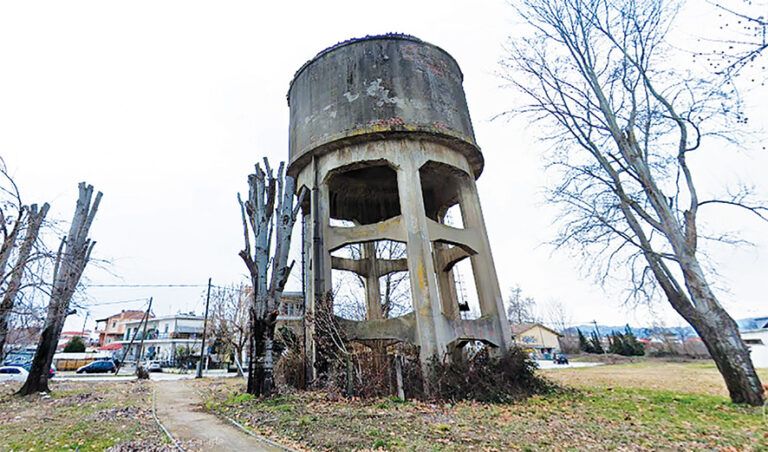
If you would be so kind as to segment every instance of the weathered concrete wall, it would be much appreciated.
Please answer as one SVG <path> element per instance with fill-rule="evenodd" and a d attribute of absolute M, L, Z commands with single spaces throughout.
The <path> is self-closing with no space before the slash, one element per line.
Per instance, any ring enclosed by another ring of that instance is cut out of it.
<path fill-rule="evenodd" d="M 483 167 L 482 155 L 476 146 L 462 85 L 462 75 L 456 62 L 443 50 L 412 37 L 396 35 L 347 41 L 322 52 L 298 71 L 288 95 L 291 111 L 289 172 L 297 178 L 298 185 L 311 189 L 311 197 L 304 207 L 303 249 L 305 277 L 306 311 L 311 319 L 315 301 L 332 289 L 332 270 L 353 271 L 364 279 L 366 320 L 341 322 L 350 338 L 363 341 L 396 340 L 418 344 L 423 362 L 435 355 L 441 356 L 476 339 L 504 350 L 512 343 L 475 182 Z M 407 270 L 414 312 L 395 318 L 383 318 L 379 285 L 382 274 Z M 461 319 L 462 306 L 457 296 L 454 264 L 469 259 L 476 287 L 480 319 Z M 373 241 L 396 241 L 405 245 L 407 259 L 388 260 L 376 256 Z M 332 256 L 332 251 L 351 244 L 364 244 L 360 259 Z M 452 227 L 445 223 L 447 209 L 459 205 L 462 227 Z M 307 356 L 312 360 L 312 325 L 307 325 Z M 331 225 L 331 219 L 351 221 L 355 226 Z"/>
<path fill-rule="evenodd" d="M 290 109 L 290 158 L 289 173 L 294 175 L 309 162 L 312 154 L 320 154 L 355 141 L 376 139 L 397 134 L 405 134 L 414 138 L 421 136 L 434 141 L 450 142 L 456 150 L 465 154 L 475 177 L 480 174 L 483 164 L 482 156 L 476 144 L 462 85 L 463 76 L 455 60 L 440 48 L 410 36 L 398 35 L 387 35 L 376 37 L 346 41 L 323 51 L 299 69 L 289 89 L 288 98 Z"/>

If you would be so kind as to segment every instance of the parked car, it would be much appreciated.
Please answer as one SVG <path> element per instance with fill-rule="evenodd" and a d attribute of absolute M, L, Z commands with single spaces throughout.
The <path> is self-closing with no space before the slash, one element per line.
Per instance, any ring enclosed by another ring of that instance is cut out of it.
<path fill-rule="evenodd" d="M 162 372 L 162 368 L 160 362 L 158 361 L 146 361 L 143 365 L 146 370 L 150 372 Z"/>
<path fill-rule="evenodd" d="M 31 367 L 31 361 L 26 361 L 28 362 L 13 362 L 7 363 L 4 365 L 8 366 L 23 367 L 21 368 L 25 369 L 28 373 Z M 55 377 L 57 370 L 54 364 L 51 364 L 51 366 L 49 370 L 49 378 Z"/>
<path fill-rule="evenodd" d="M 77 369 L 76 373 L 111 373 L 116 371 L 116 367 L 114 363 L 110 360 L 101 360 L 99 361 L 95 361 L 87 365 L 81 367 Z"/>
<path fill-rule="evenodd" d="M 22 367 L 16 366 L 4 366 L 0 368 L 0 381 L 12 381 L 25 382 L 28 375 L 28 371 Z"/>
<path fill-rule="evenodd" d="M 557 354 L 554 360 L 555 364 L 560 364 L 565 365 L 569 364 L 569 362 L 567 358 L 564 354 Z"/>

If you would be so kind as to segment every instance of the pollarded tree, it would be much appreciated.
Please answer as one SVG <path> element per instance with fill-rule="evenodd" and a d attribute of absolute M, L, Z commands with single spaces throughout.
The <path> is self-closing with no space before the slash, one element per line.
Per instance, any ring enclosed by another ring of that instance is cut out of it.
<path fill-rule="evenodd" d="M 48 383 L 48 373 L 65 320 L 70 313 L 70 302 L 90 257 L 91 252 L 95 244 L 88 236 L 92 224 L 102 196 L 100 191 L 93 197 L 93 187 L 82 181 L 79 185 L 79 196 L 69 233 L 62 239 L 56 258 L 50 299 L 45 322 L 26 382 L 19 391 L 20 396 L 41 392 L 49 392 Z"/>
<path fill-rule="evenodd" d="M 275 178 L 266 157 L 264 161 L 266 173 L 257 163 L 254 174 L 248 175 L 249 197 L 244 203 L 239 197 L 244 231 L 245 247 L 239 254 L 247 266 L 251 278 L 253 298 L 249 308 L 249 339 L 250 355 L 247 392 L 256 395 L 265 395 L 272 392 L 274 383 L 273 369 L 274 365 L 273 349 L 275 328 L 284 289 L 294 263 L 287 264 L 292 231 L 305 191 L 301 190 L 295 203 L 295 179 L 284 174 L 284 162 L 280 165 Z"/>
<path fill-rule="evenodd" d="M 49 204 L 45 203 L 40 209 L 35 203 L 29 206 L 22 204 L 21 198 L 18 188 L 8 172 L 4 162 L 0 157 L 0 310 L 0 360 L 4 356 L 3 352 L 8 334 L 11 315 L 13 311 L 17 297 L 22 288 L 22 282 L 27 268 L 32 261 L 39 257 L 39 253 L 33 253 L 36 245 L 41 227 L 49 209 Z M 13 262 L 12 266 L 8 266 L 8 262 Z"/>
<path fill-rule="evenodd" d="M 745 208 L 765 219 L 763 207 L 747 205 L 744 198 L 701 199 L 689 160 L 693 152 L 732 125 L 726 123 L 733 109 L 726 93 L 701 78 L 692 78 L 675 66 L 665 34 L 674 20 L 677 4 L 662 0 L 520 0 L 518 13 L 531 28 L 531 36 L 511 43 L 506 64 L 508 78 L 531 102 L 518 110 L 553 126 L 548 139 L 554 143 L 550 167 L 557 172 L 558 183 L 551 191 L 551 200 L 562 206 L 560 245 L 571 245 L 593 259 L 591 270 L 601 275 L 624 272 L 620 277 L 632 282 L 632 293 L 639 298 L 653 299 L 661 292 L 675 309 L 698 332 L 722 374 L 734 403 L 763 404 L 762 388 L 736 324 L 714 294 L 703 262 L 699 242 L 708 237 L 700 231 L 699 210 L 720 204 Z"/>

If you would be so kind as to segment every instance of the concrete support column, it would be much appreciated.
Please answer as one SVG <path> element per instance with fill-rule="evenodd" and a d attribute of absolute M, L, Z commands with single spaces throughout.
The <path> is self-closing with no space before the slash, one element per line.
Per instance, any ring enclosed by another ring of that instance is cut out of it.
<path fill-rule="evenodd" d="M 375 242 L 364 242 L 362 245 L 362 259 L 366 261 L 368 272 L 365 279 L 366 297 L 366 320 L 382 319 L 383 317 L 381 302 L 381 298 L 379 286 L 379 271 L 376 253 L 376 246 Z"/>
<path fill-rule="evenodd" d="M 401 212 L 406 230 L 408 265 L 412 292 L 417 336 L 419 340 L 422 365 L 426 364 L 432 355 L 442 356 L 446 351 L 446 340 L 450 335 L 446 321 L 441 312 L 434 262 L 424 205 L 419 172 L 419 168 L 414 161 L 412 153 L 404 153 L 398 163 L 397 177 Z"/>
<path fill-rule="evenodd" d="M 311 381 L 316 378 L 314 364 L 316 355 L 314 339 L 315 331 L 313 319 L 315 312 L 315 299 L 313 287 L 313 274 L 312 269 L 313 243 L 312 212 L 308 209 L 302 213 L 302 232 L 303 284 L 304 308 L 303 320 L 304 325 L 305 375 L 305 381 Z"/>
<path fill-rule="evenodd" d="M 453 319 L 458 319 L 459 317 L 458 300 L 455 283 L 455 279 L 452 270 L 444 271 L 440 268 L 436 268 L 437 272 L 438 288 L 439 286 L 442 313 L 448 318 Z M 448 245 L 435 242 L 433 246 L 435 250 L 448 248 Z"/>
<path fill-rule="evenodd" d="M 498 331 L 501 335 L 499 345 L 506 350 L 511 344 L 511 333 L 505 312 L 489 241 L 487 235 L 483 215 L 475 181 L 471 178 L 465 176 L 460 183 L 460 206 L 465 229 L 473 229 L 479 236 L 478 242 L 481 246 L 476 255 L 470 256 L 482 317 L 491 317 L 498 321 Z"/>

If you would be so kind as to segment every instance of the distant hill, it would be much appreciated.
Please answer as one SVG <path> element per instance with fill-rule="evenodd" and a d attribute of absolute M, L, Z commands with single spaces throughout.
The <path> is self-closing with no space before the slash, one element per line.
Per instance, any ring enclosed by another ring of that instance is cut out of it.
<path fill-rule="evenodd" d="M 655 333 L 656 337 L 660 334 L 671 334 L 678 338 L 698 337 L 693 328 L 689 326 L 683 327 L 673 327 L 659 328 L 655 330 L 651 328 L 639 327 L 631 327 L 632 331 L 637 338 L 651 338 Z M 601 336 L 609 335 L 612 331 L 621 332 L 625 331 L 626 325 L 604 325 L 598 324 L 597 327 Z M 595 324 L 582 324 L 570 328 L 566 330 L 567 334 L 577 334 L 577 330 L 581 330 L 583 334 L 588 335 L 595 331 Z"/>
<path fill-rule="evenodd" d="M 695 338 L 699 336 L 691 326 L 679 326 L 677 327 L 669 327 L 656 329 L 656 336 L 663 332 L 667 334 L 673 334 L 678 338 Z M 768 317 L 755 317 L 736 320 L 740 330 L 747 330 L 764 328 L 768 328 Z M 612 331 L 623 332 L 627 325 L 606 325 L 598 324 L 597 327 L 602 336 L 609 335 Z M 634 327 L 630 325 L 631 329 L 637 338 L 651 338 L 654 334 L 654 329 L 642 327 Z M 586 335 L 591 334 L 595 329 L 594 324 L 582 324 L 567 329 L 565 334 L 576 334 L 578 328 Z"/>

